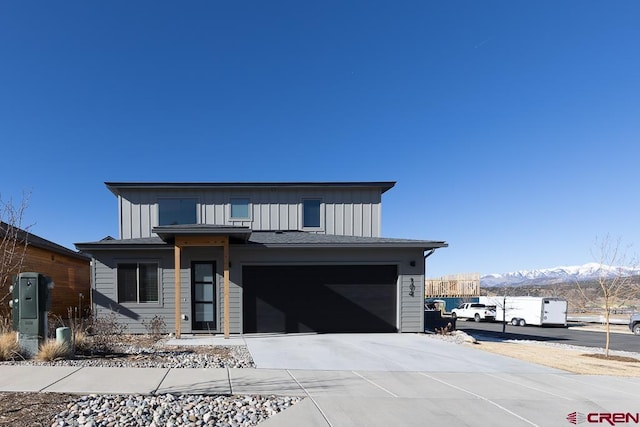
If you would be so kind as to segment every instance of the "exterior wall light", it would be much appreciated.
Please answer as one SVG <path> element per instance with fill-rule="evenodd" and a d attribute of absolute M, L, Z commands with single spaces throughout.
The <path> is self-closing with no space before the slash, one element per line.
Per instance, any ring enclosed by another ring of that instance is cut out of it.
<path fill-rule="evenodd" d="M 414 279 L 412 278 L 411 277 L 410 282 L 411 282 L 409 288 L 410 290 L 409 295 L 413 297 L 415 293 L 415 288 Z"/>

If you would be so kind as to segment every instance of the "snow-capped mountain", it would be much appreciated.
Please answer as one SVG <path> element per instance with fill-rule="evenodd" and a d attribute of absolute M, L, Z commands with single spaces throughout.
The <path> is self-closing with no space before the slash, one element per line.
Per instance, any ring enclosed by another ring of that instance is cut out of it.
<path fill-rule="evenodd" d="M 482 287 L 511 286 L 536 285 L 547 285 L 561 283 L 596 279 L 602 275 L 609 277 L 617 275 L 640 275 L 640 269 L 635 269 L 628 267 L 605 266 L 597 263 L 589 263 L 579 266 L 560 266 L 548 269 L 530 270 L 524 270 L 515 272 L 500 274 L 491 274 L 482 276 L 480 282 Z"/>

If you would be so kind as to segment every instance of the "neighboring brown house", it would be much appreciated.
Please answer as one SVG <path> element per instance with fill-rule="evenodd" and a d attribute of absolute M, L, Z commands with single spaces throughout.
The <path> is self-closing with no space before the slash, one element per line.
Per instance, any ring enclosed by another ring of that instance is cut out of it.
<path fill-rule="evenodd" d="M 52 278 L 55 285 L 52 296 L 52 304 L 50 314 L 67 318 L 69 307 L 73 310 L 74 314 L 78 313 L 85 316 L 91 307 L 90 296 L 91 283 L 90 272 L 90 257 L 62 246 L 23 230 L 18 230 L 17 239 L 21 244 L 27 243 L 26 251 L 21 272 L 36 272 L 41 273 Z M 8 298 L 6 298 L 0 311 L 3 315 L 8 312 Z M 5 233 L 8 225 L 0 222 L 0 233 Z M 9 289 L 2 289 L 3 295 Z M 10 272 L 11 276 L 20 272 Z M 11 277 L 6 283 L 11 284 Z"/>

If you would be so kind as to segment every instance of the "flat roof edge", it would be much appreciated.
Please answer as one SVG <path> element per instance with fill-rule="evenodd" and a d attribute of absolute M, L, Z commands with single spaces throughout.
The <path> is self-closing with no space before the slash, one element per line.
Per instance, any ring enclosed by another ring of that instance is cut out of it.
<path fill-rule="evenodd" d="M 301 188 L 331 187 L 338 188 L 355 188 L 359 187 L 372 188 L 381 188 L 383 193 L 394 187 L 396 183 L 395 181 L 359 181 L 311 182 L 313 181 L 305 182 L 115 182 L 109 181 L 104 183 L 112 193 L 117 194 L 118 189 L 135 189 L 158 188 L 174 189 L 179 188 L 267 188 L 278 187 Z"/>

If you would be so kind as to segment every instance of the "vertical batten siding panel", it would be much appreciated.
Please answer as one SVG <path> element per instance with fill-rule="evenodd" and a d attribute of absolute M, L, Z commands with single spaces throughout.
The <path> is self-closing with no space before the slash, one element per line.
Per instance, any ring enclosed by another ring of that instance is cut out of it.
<path fill-rule="evenodd" d="M 289 229 L 289 207 L 288 203 L 285 201 L 279 205 L 279 222 L 278 229 L 281 230 L 285 230 Z"/>
<path fill-rule="evenodd" d="M 351 235 L 358 236 L 362 236 L 362 203 L 357 203 L 353 205 L 353 234 Z"/>
<path fill-rule="evenodd" d="M 140 206 L 138 203 L 132 203 L 131 207 L 132 233 L 132 238 L 137 238 L 142 237 L 141 234 L 140 208 Z"/>
<path fill-rule="evenodd" d="M 269 227 L 270 230 L 278 230 L 279 228 L 279 203 L 275 202 L 274 202 L 269 205 L 270 216 Z"/>
<path fill-rule="evenodd" d="M 362 207 L 362 212 L 363 216 L 362 220 L 363 224 L 362 228 L 364 237 L 371 237 L 372 233 L 371 210 L 373 206 L 369 203 L 364 203 Z"/>
<path fill-rule="evenodd" d="M 288 207 L 288 229 L 291 230 L 297 230 L 301 228 L 301 225 L 298 219 L 298 208 L 299 210 L 297 203 L 291 203 Z"/>
<path fill-rule="evenodd" d="M 149 222 L 150 216 L 150 207 L 148 203 L 145 203 L 140 206 L 141 232 L 141 237 L 150 237 L 151 233 L 151 223 Z"/>
<path fill-rule="evenodd" d="M 345 235 L 344 224 L 345 219 L 344 216 L 344 194 L 345 193 L 341 192 L 336 195 L 337 199 L 334 205 L 335 229 L 334 230 L 335 234 L 340 235 Z"/>
<path fill-rule="evenodd" d="M 345 235 L 352 236 L 354 235 L 354 220 L 353 222 L 354 209 L 353 204 L 346 204 L 344 208 L 345 228 Z"/>
<path fill-rule="evenodd" d="M 132 238 L 131 225 L 132 224 L 131 219 L 131 203 L 127 200 L 123 198 L 122 205 L 122 239 L 128 239 Z"/>
<path fill-rule="evenodd" d="M 372 219 L 371 217 L 372 225 L 372 237 L 381 237 L 381 218 L 380 203 L 372 204 Z"/>
<path fill-rule="evenodd" d="M 169 260 L 165 258 L 163 264 L 163 275 L 162 279 L 163 289 L 162 287 L 163 302 L 164 320 L 166 324 L 167 331 L 175 331 L 175 270 L 173 267 L 173 261 L 169 262 Z"/>
<path fill-rule="evenodd" d="M 269 230 L 270 218 L 270 212 L 269 201 L 266 194 L 263 191 L 261 194 L 261 202 L 260 200 L 261 208 L 261 215 L 260 230 Z"/>
<path fill-rule="evenodd" d="M 229 324 L 231 333 L 242 333 L 241 326 L 241 288 L 234 282 L 230 281 L 230 307 Z"/>
<path fill-rule="evenodd" d="M 325 234 L 335 234 L 335 224 L 334 209 L 334 204 L 329 201 L 323 201 L 322 205 L 324 206 L 324 225 L 323 229 Z"/>
<path fill-rule="evenodd" d="M 202 223 L 205 224 L 215 224 L 214 215 L 214 207 L 212 203 L 207 203 L 204 208 L 204 216 L 202 219 Z"/>
<path fill-rule="evenodd" d="M 213 212 L 212 225 L 221 225 L 225 223 L 225 207 L 223 203 L 215 203 Z"/>
<path fill-rule="evenodd" d="M 159 209 L 157 203 L 154 202 L 156 201 L 150 201 L 150 224 L 152 228 L 159 225 Z M 154 235 L 152 232 L 150 235 Z"/>

